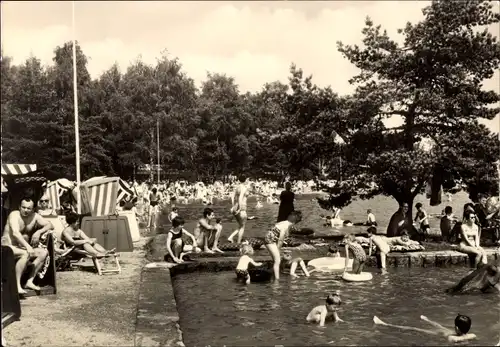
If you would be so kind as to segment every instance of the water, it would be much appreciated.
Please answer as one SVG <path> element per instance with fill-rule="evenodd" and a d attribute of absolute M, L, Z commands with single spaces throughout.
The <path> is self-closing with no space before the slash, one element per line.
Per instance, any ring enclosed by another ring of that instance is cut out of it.
<path fill-rule="evenodd" d="M 224 345 L 232 346 L 257 345 L 311 346 L 318 345 L 416 345 L 449 345 L 445 339 L 421 333 L 404 331 L 372 324 L 374 314 L 387 323 L 430 329 L 429 325 L 419 319 L 420 314 L 451 328 L 457 313 L 469 315 L 473 321 L 471 331 L 477 335 L 478 339 L 466 345 L 494 345 L 499 341 L 500 296 L 496 294 L 475 294 L 451 296 L 444 293 L 444 289 L 455 283 L 466 273 L 467 269 L 413 268 L 409 269 L 391 269 L 387 276 L 374 274 L 374 279 L 368 282 L 348 283 L 338 279 L 333 274 L 312 274 L 310 278 L 292 279 L 286 275 L 277 284 L 253 283 L 247 286 L 234 282 L 234 272 L 204 273 L 195 273 L 179 275 L 174 278 L 175 295 L 185 344 L 189 346 Z M 339 316 L 348 323 L 328 323 L 322 328 L 315 324 L 305 323 L 305 317 L 314 306 L 324 304 L 326 294 L 340 289 L 343 302 Z"/>
<path fill-rule="evenodd" d="M 342 210 L 340 217 L 345 220 L 350 220 L 354 222 L 366 222 L 366 209 L 371 208 L 377 219 L 379 231 L 385 231 L 392 215 L 398 208 L 397 202 L 392 197 L 378 196 L 369 200 L 357 200 Z M 320 218 L 321 214 L 325 215 L 332 214 L 320 208 L 315 199 L 315 195 L 296 196 L 295 208 L 303 212 L 303 220 L 299 226 L 315 229 L 317 235 L 331 235 L 336 233 L 349 231 L 355 233 L 363 232 L 367 228 L 361 226 L 345 227 L 341 226 L 334 229 L 323 226 L 324 221 Z M 192 231 L 197 220 L 202 217 L 203 209 L 209 207 L 213 209 L 217 217 L 221 217 L 224 228 L 222 233 L 227 237 L 237 226 L 230 212 L 231 204 L 230 200 L 214 201 L 214 206 L 205 206 L 200 203 L 195 203 L 187 205 L 177 204 L 181 216 L 187 221 L 186 230 Z M 245 237 L 263 237 L 270 226 L 276 222 L 279 205 L 263 203 L 262 209 L 255 209 L 255 198 L 250 198 L 248 205 L 248 216 L 257 216 L 257 219 L 248 221 L 245 230 Z M 452 206 L 455 213 L 461 215 L 464 203 L 469 202 L 467 194 L 462 192 L 454 195 L 452 202 L 444 202 L 438 206 L 431 207 L 428 200 L 423 195 L 417 196 L 414 203 L 421 202 L 428 214 L 440 214 L 446 205 Z M 439 218 L 430 217 L 430 225 L 433 230 L 439 231 Z M 159 225 L 168 224 L 168 212 L 171 207 L 167 205 L 166 209 L 167 213 L 161 216 Z"/>

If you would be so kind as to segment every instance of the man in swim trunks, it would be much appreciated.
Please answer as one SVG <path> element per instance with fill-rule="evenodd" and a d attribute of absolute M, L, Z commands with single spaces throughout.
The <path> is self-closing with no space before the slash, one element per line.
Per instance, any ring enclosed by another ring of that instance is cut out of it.
<path fill-rule="evenodd" d="M 245 175 L 240 175 L 238 179 L 240 183 L 236 188 L 232 197 L 232 205 L 231 212 L 234 216 L 238 224 L 238 228 L 228 237 L 228 241 L 232 243 L 236 234 L 238 235 L 237 242 L 239 244 L 241 244 L 246 223 L 247 219 L 247 200 L 249 193 L 246 183 L 247 179 Z"/>
<path fill-rule="evenodd" d="M 215 217 L 214 211 L 210 208 L 205 208 L 203 212 L 203 217 L 198 222 L 193 233 L 196 240 L 198 246 L 203 249 L 204 252 L 212 254 L 216 252 L 221 253 L 225 253 L 218 248 L 218 241 L 222 230 L 210 224 Z M 211 251 L 209 245 L 213 242 Z"/>
<path fill-rule="evenodd" d="M 16 275 L 16 282 L 19 294 L 26 294 L 26 292 L 21 286 L 21 277 L 27 266 L 29 260 L 33 260 L 33 267 L 25 286 L 27 289 L 40 290 L 40 288 L 33 283 L 35 277 L 42 268 L 48 253 L 46 249 L 37 247 L 40 239 L 48 232 L 54 229 L 52 224 L 34 211 L 34 200 L 28 197 L 21 199 L 21 204 L 19 210 L 13 211 L 9 214 L 5 228 L 2 235 L 1 244 L 11 248 L 17 260 L 15 269 Z M 31 240 L 33 247 L 27 242 Z"/>

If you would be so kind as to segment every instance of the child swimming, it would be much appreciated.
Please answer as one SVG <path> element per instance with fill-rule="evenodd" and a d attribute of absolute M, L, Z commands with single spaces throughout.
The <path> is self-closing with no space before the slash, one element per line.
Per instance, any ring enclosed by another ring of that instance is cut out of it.
<path fill-rule="evenodd" d="M 283 258 L 284 262 L 282 264 L 281 262 L 282 268 L 284 271 L 285 267 L 290 266 L 290 276 L 296 278 L 300 277 L 296 274 L 297 265 L 298 266 L 299 264 L 306 277 L 309 277 L 310 275 L 309 271 L 308 271 L 305 263 L 302 258 L 298 257 L 297 258 L 293 258 L 290 251 L 288 250 L 287 250 L 283 252 Z"/>
<path fill-rule="evenodd" d="M 348 271 L 347 270 L 349 259 L 349 250 L 353 255 L 353 263 L 352 270 L 354 274 L 360 274 L 362 271 L 367 257 L 366 253 L 362 247 L 357 241 L 355 235 L 351 234 L 347 234 L 344 238 L 346 255 L 345 262 L 345 267 L 344 272 Z"/>
<path fill-rule="evenodd" d="M 248 270 L 249 263 L 255 266 L 262 266 L 264 263 L 256 262 L 249 256 L 253 255 L 253 249 L 251 245 L 245 243 L 241 246 L 240 251 L 241 256 L 237 265 L 235 272 L 236 272 L 237 280 L 242 280 L 245 284 L 250 284 L 251 279 Z"/>
<path fill-rule="evenodd" d="M 398 329 L 414 331 L 426 333 L 434 335 L 440 335 L 446 338 L 450 342 L 459 342 L 468 341 L 476 338 L 476 334 L 469 333 L 471 326 L 471 321 L 470 317 L 463 315 L 458 314 L 455 319 L 454 330 L 447 328 L 436 322 L 432 321 L 425 316 L 420 316 L 421 319 L 426 322 L 433 326 L 437 330 L 430 330 L 413 327 L 395 325 L 386 323 L 380 320 L 378 317 L 374 316 L 373 320 L 375 324 L 398 328 Z"/>
<path fill-rule="evenodd" d="M 340 293 L 338 291 L 333 294 L 328 295 L 326 299 L 326 304 L 314 307 L 307 316 L 306 321 L 309 322 L 319 323 L 319 326 L 325 326 L 325 319 L 332 317 L 335 322 L 344 322 L 339 317 L 337 312 L 342 302 L 340 297 Z"/>

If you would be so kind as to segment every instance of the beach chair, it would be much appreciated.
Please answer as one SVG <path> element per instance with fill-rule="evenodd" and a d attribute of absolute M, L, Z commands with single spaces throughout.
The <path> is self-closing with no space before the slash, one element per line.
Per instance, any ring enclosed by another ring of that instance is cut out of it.
<path fill-rule="evenodd" d="M 121 266 L 119 260 L 119 253 L 111 253 L 100 259 L 94 257 L 87 252 L 73 246 L 65 248 L 63 253 L 60 254 L 56 259 L 56 266 L 58 271 L 71 270 L 79 266 L 79 263 L 88 259 L 92 260 L 95 270 L 100 277 L 104 274 L 114 273 L 121 274 Z"/>

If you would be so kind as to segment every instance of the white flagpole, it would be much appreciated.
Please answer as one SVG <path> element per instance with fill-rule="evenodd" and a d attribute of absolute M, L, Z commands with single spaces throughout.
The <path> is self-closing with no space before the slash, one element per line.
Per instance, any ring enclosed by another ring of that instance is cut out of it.
<path fill-rule="evenodd" d="M 157 119 L 157 166 L 158 164 L 157 170 L 157 174 L 158 188 L 159 190 L 160 182 L 160 147 L 159 142 L 160 138 L 159 129 L 159 119 Z"/>
<path fill-rule="evenodd" d="M 76 162 L 76 170 L 77 192 L 77 210 L 79 215 L 81 213 L 81 209 L 80 176 L 80 154 L 79 131 L 78 104 L 77 83 L 77 70 L 76 47 L 76 42 L 75 38 L 76 34 L 75 25 L 75 1 L 72 1 L 72 25 L 73 61 L 73 81 L 74 103 L 75 142 Z"/>

